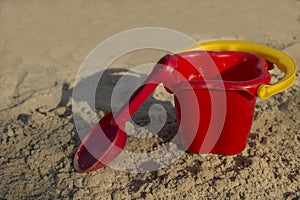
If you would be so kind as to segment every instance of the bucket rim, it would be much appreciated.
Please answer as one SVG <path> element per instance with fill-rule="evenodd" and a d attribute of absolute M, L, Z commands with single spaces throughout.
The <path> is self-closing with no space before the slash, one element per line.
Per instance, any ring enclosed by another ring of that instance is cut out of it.
<path fill-rule="evenodd" d="M 257 91 L 260 85 L 265 84 L 270 84 L 271 76 L 268 71 L 269 66 L 266 60 L 262 57 L 258 55 L 252 53 L 240 51 L 228 51 L 216 50 L 212 51 L 198 50 L 194 50 L 192 51 L 184 52 L 172 55 L 175 56 L 179 56 L 183 58 L 186 56 L 195 56 L 196 52 L 199 57 L 199 53 L 207 54 L 208 53 L 211 57 L 211 54 L 217 54 L 222 53 L 220 54 L 231 56 L 234 54 L 241 54 L 248 58 L 253 58 L 257 59 L 256 67 L 259 69 L 260 73 L 258 76 L 252 79 L 248 80 L 234 81 L 230 80 L 216 79 L 194 80 L 182 80 L 176 83 L 176 91 L 185 90 L 190 90 L 191 86 L 195 90 L 199 89 L 220 90 L 226 91 L 229 90 L 235 90 L 246 91 L 255 96 L 257 95 Z"/>

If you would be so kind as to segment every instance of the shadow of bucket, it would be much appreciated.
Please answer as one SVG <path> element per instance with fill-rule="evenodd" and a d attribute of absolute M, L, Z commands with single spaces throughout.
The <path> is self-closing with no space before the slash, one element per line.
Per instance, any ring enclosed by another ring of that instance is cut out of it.
<path fill-rule="evenodd" d="M 174 93 L 177 116 L 177 120 L 181 127 L 179 131 L 184 148 L 193 153 L 199 154 L 210 153 L 229 155 L 238 154 L 245 148 L 251 127 L 255 106 L 258 87 L 263 84 L 269 84 L 271 79 L 268 70 L 272 68 L 273 64 L 269 63 L 259 56 L 245 52 L 231 51 L 191 51 L 173 55 L 171 59 L 174 59 L 175 66 L 172 67 L 181 74 L 186 79 L 181 81 L 179 77 L 172 77 L 173 84 L 165 84 L 167 90 Z M 200 115 L 200 120 L 196 121 L 188 117 L 190 113 L 197 112 L 199 109 Z M 212 113 L 223 109 L 212 109 L 212 106 L 225 107 L 225 113 Z M 193 95 L 197 97 L 198 105 L 192 105 L 190 100 Z M 222 118 L 220 115 L 225 115 L 223 120 L 214 120 L 213 115 Z M 198 126 L 196 134 L 191 132 L 191 127 Z M 226 101 L 220 101 L 222 94 Z M 203 144 L 206 142 L 213 144 L 212 146 Z M 218 123 L 222 123 L 221 131 Z M 181 117 L 183 113 L 185 117 Z M 216 104 L 211 103 L 216 102 Z"/>

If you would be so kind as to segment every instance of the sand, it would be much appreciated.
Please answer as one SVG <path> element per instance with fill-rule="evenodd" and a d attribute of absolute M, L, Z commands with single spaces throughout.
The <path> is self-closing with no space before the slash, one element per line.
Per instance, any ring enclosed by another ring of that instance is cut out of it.
<path fill-rule="evenodd" d="M 300 127 L 300 83 L 297 79 L 293 87 L 265 101 L 258 99 L 249 140 L 246 149 L 240 154 L 233 156 L 208 155 L 204 157 L 188 153 L 184 154 L 170 166 L 153 172 L 143 173 L 126 173 L 106 167 L 91 173 L 79 174 L 75 172 L 72 163 L 75 152 L 80 142 L 72 117 L 71 95 L 76 73 L 85 56 L 99 43 L 114 34 L 133 28 L 151 26 L 170 28 L 186 34 L 199 41 L 222 39 L 242 39 L 254 41 L 277 48 L 289 54 L 299 66 L 300 60 L 300 0 L 281 1 L 277 0 L 250 1 L 132 1 L 38 1 L 9 1 L 1 0 L 0 5 L 0 128 L 0 199 L 171 199 L 300 199 L 300 193 Z M 168 112 L 167 128 L 162 132 L 162 138 L 156 138 L 150 143 L 145 140 L 128 142 L 128 147 L 142 152 L 145 148 L 152 150 L 161 146 L 162 142 L 169 139 L 169 133 L 176 131 L 176 124 L 173 103 L 162 90 L 158 90 L 137 113 L 135 120 L 141 125 L 148 124 L 147 105 L 154 102 L 163 104 Z M 153 54 L 141 51 L 137 60 L 133 54 L 113 64 L 121 73 L 142 62 L 156 62 L 161 53 Z M 101 102 L 96 107 L 101 117 L 109 110 L 107 102 Z M 109 89 L 114 87 L 114 81 L 103 81 Z M 276 82 L 281 74 L 275 70 L 272 81 Z M 107 80 L 117 80 L 119 75 L 110 74 Z M 98 93 L 111 91 L 99 89 Z"/>

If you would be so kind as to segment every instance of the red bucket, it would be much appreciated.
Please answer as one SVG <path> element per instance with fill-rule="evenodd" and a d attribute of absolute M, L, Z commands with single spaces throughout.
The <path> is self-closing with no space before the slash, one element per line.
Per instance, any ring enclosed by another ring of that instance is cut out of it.
<path fill-rule="evenodd" d="M 251 127 L 255 106 L 258 87 L 262 84 L 269 84 L 271 77 L 268 71 L 270 66 L 262 57 L 252 54 L 243 52 L 231 51 L 191 51 L 171 56 L 173 61 L 173 68 L 183 76 L 185 80 L 173 76 L 170 84 L 165 84 L 167 88 L 173 91 L 175 98 L 175 104 L 177 115 L 177 120 L 180 125 L 180 134 L 183 146 L 191 152 L 198 154 L 211 153 L 226 155 L 231 155 L 239 153 L 245 148 Z M 194 112 L 200 112 L 200 117 L 198 121 L 192 118 Z M 193 105 L 192 96 L 196 97 L 198 105 Z M 197 126 L 195 134 L 191 132 L 191 127 Z M 207 140 L 211 145 L 204 147 Z M 222 106 L 225 110 L 217 109 Z M 212 106 L 217 107 L 213 111 Z M 225 111 L 219 113 L 219 110 Z"/>

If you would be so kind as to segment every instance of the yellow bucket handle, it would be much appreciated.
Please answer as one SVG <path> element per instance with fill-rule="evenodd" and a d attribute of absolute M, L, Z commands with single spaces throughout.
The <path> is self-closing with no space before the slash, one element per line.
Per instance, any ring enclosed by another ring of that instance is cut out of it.
<path fill-rule="evenodd" d="M 284 71 L 285 75 L 277 84 L 272 85 L 268 85 L 264 84 L 260 85 L 258 89 L 257 94 L 261 99 L 267 99 L 273 95 L 282 91 L 290 87 L 294 82 L 296 78 L 296 67 L 295 63 L 288 55 L 277 49 L 273 48 L 260 44 L 252 42 L 237 40 L 222 40 L 220 41 L 214 41 L 202 43 L 187 49 L 183 50 L 182 52 L 197 50 L 218 51 L 216 50 L 231 51 L 242 51 L 259 55 L 268 61 L 274 64 L 282 71 Z"/>

